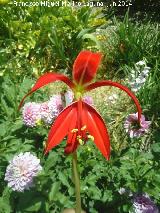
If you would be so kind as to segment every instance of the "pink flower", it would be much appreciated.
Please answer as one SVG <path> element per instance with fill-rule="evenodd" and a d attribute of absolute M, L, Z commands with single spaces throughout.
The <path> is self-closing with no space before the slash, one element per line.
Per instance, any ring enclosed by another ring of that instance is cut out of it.
<path fill-rule="evenodd" d="M 23 120 L 26 125 L 27 126 L 32 127 L 36 126 L 37 122 L 40 118 L 41 117 L 40 114 L 40 104 L 34 102 L 31 102 L 27 103 L 24 105 L 22 115 L 23 113 Z"/>
<path fill-rule="evenodd" d="M 126 130 L 126 131 L 130 136 L 131 138 L 135 137 L 139 137 L 143 135 L 148 132 L 151 122 L 145 120 L 145 116 L 143 115 L 141 116 L 140 123 L 138 121 L 138 113 L 134 113 L 136 114 L 132 114 L 128 115 L 128 116 L 124 124 L 124 126 Z"/>
<path fill-rule="evenodd" d="M 5 175 L 5 181 L 9 182 L 8 183 L 8 187 L 12 188 L 12 190 L 22 192 L 26 189 L 29 189 L 33 184 L 33 178 L 38 175 L 38 174 L 42 169 L 41 164 L 40 166 L 40 161 L 37 157 L 33 155 L 29 152 L 24 152 L 26 153 L 21 153 L 18 155 L 17 155 L 10 161 L 8 166 L 7 167 Z"/>
<path fill-rule="evenodd" d="M 41 104 L 40 109 L 41 120 L 47 124 L 51 124 L 53 121 L 63 109 L 63 107 L 62 100 L 60 95 L 53 95 L 48 102 L 45 102 Z"/>

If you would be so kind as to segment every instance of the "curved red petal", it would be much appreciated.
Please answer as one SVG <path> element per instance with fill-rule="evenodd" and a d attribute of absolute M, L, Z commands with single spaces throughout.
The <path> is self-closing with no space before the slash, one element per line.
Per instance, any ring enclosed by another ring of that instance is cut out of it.
<path fill-rule="evenodd" d="M 48 136 L 48 140 L 46 146 L 45 155 L 50 150 L 59 144 L 64 137 L 68 134 L 70 130 L 70 126 L 72 126 L 73 119 L 75 115 L 77 112 L 77 107 L 76 103 L 74 103 L 64 109 L 58 116 L 52 126 Z"/>
<path fill-rule="evenodd" d="M 87 129 L 87 130 L 94 138 L 94 142 L 103 155 L 108 161 L 110 157 L 110 141 L 107 129 L 104 122 L 102 118 L 94 108 L 87 104 L 83 102 L 83 122 L 86 123 Z"/>
<path fill-rule="evenodd" d="M 20 103 L 19 107 L 17 108 L 20 109 L 26 97 L 28 96 L 37 90 L 46 85 L 50 83 L 52 83 L 59 80 L 60 81 L 64 82 L 65 83 L 72 89 L 74 86 L 74 85 L 71 80 L 67 77 L 61 74 L 53 73 L 47 73 L 45 74 L 40 77 L 32 88 L 30 92 L 26 95 L 25 95 Z"/>
<path fill-rule="evenodd" d="M 73 117 L 71 122 L 70 123 L 69 129 L 68 133 L 67 144 L 65 148 L 65 154 L 69 154 L 75 151 L 78 145 L 77 142 L 77 132 L 73 133 L 72 131 L 73 129 L 77 129 L 77 111 L 76 111 Z"/>
<path fill-rule="evenodd" d="M 81 51 L 77 57 L 74 63 L 73 68 L 73 78 L 76 83 L 82 85 L 91 81 L 92 81 L 95 76 L 99 65 L 102 57 L 103 56 L 99 53 L 94 53 L 90 51 Z"/>
<path fill-rule="evenodd" d="M 142 114 L 142 110 L 139 102 L 135 95 L 126 87 L 120 84 L 120 83 L 109 81 L 111 80 L 106 80 L 97 82 L 91 84 L 86 87 L 86 91 L 89 91 L 98 87 L 105 86 L 113 86 L 118 88 L 126 92 L 133 100 L 137 108 L 138 114 L 138 119 L 140 123 L 140 119 Z"/>

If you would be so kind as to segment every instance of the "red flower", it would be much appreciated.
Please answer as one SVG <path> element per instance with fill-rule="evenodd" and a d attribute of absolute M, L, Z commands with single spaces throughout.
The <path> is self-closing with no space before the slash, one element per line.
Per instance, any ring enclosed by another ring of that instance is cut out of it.
<path fill-rule="evenodd" d="M 85 91 L 89 91 L 98 87 L 103 86 L 114 86 L 119 88 L 124 91 L 132 98 L 136 105 L 138 113 L 138 118 L 140 122 L 141 114 L 141 108 L 137 99 L 131 91 L 127 88 L 119 83 L 105 80 L 91 83 L 95 76 L 102 57 L 101 53 L 93 53 L 89 51 L 81 51 L 75 61 L 73 67 L 73 82 L 67 77 L 61 74 L 53 73 L 47 73 L 40 77 L 29 93 L 23 98 L 20 104 L 19 108 L 22 106 L 23 102 L 26 97 L 40 88 L 50 83 L 58 80 L 62 81 L 68 85 L 73 91 L 75 96 L 76 101 L 67 107 L 59 114 L 57 118 L 53 124 L 49 133 L 45 153 L 47 153 L 54 147 L 58 145 L 65 136 L 68 136 L 67 143 L 65 150 L 65 153 L 71 153 L 75 151 L 79 144 L 85 143 L 88 138 L 92 139 L 105 158 L 109 160 L 110 154 L 110 142 L 108 132 L 103 120 L 96 110 L 92 107 L 83 101 L 82 102 L 82 97 Z"/>

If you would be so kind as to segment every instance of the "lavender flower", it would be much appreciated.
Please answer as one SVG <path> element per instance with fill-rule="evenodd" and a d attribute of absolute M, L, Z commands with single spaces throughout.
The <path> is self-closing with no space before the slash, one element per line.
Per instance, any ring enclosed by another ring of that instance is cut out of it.
<path fill-rule="evenodd" d="M 24 152 L 26 153 L 21 153 L 13 158 L 10 162 L 10 163 L 7 167 L 5 175 L 5 179 L 8 183 L 8 187 L 12 188 L 12 190 L 22 192 L 26 189 L 29 189 L 33 184 L 33 177 L 37 176 L 38 172 L 42 170 L 42 168 L 40 164 L 40 160 L 29 152 Z"/>
<path fill-rule="evenodd" d="M 63 105 L 62 100 L 60 95 L 53 95 L 48 102 L 45 102 L 41 104 L 40 109 L 41 120 L 47 124 L 51 124 L 53 121 L 63 109 Z"/>
<path fill-rule="evenodd" d="M 30 102 L 28 103 L 27 103 L 24 105 L 22 115 L 23 113 L 23 120 L 26 125 L 30 127 L 32 127 L 36 126 L 38 120 L 41 118 L 40 113 L 40 104 L 34 102 Z"/>
<path fill-rule="evenodd" d="M 138 121 L 138 113 L 135 114 L 130 114 L 127 118 L 124 124 L 124 126 L 126 130 L 126 131 L 130 136 L 131 138 L 135 137 L 139 137 L 143 135 L 147 132 L 148 132 L 149 128 L 149 127 L 151 123 L 150 121 L 146 121 L 144 115 L 141 116 L 140 124 Z"/>
<path fill-rule="evenodd" d="M 93 100 L 91 96 L 85 96 L 83 99 L 84 102 L 92 106 L 94 105 Z"/>
<path fill-rule="evenodd" d="M 134 213 L 159 213 L 159 211 L 155 204 L 154 203 L 150 198 L 148 195 L 144 194 L 142 195 L 135 196 L 133 203 L 133 207 Z"/>

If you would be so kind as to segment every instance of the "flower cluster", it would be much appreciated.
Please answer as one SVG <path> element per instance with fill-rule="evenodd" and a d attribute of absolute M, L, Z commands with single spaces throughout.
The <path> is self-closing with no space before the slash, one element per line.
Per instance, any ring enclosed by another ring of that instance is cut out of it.
<path fill-rule="evenodd" d="M 39 103 L 31 102 L 27 103 L 24 105 L 22 114 L 23 116 L 23 120 L 26 126 L 30 127 L 34 127 L 35 126 L 40 122 L 42 122 L 48 125 L 50 125 L 58 115 L 64 108 L 63 104 L 62 97 L 61 95 L 53 95 L 47 102 Z M 67 106 L 73 102 L 74 96 L 72 92 L 68 90 L 68 91 L 64 93 L 65 103 L 64 105 Z M 90 105 L 93 105 L 93 101 L 92 97 L 88 96 L 85 96 L 82 100 Z"/>
<path fill-rule="evenodd" d="M 131 70 L 131 76 L 129 82 L 131 89 L 134 92 L 138 92 L 145 83 L 148 76 L 149 75 L 150 67 L 147 66 L 145 61 L 140 61 L 135 64 L 135 69 L 133 70 Z"/>
<path fill-rule="evenodd" d="M 145 116 L 143 114 L 141 117 L 140 124 L 138 121 L 138 113 L 134 113 L 136 114 L 129 114 L 124 124 L 124 126 L 126 130 L 126 131 L 130 136 L 131 138 L 135 137 L 139 137 L 143 135 L 148 132 L 151 122 L 145 120 Z"/>
<path fill-rule="evenodd" d="M 27 153 L 21 153 L 13 158 L 10 162 L 10 163 L 7 167 L 5 175 L 5 179 L 8 183 L 8 187 L 12 188 L 12 190 L 22 192 L 26 189 L 29 189 L 33 184 L 33 179 L 42 169 L 41 164 L 40 166 L 40 161 L 37 157 L 33 155 L 29 152 L 25 152 Z"/>
<path fill-rule="evenodd" d="M 40 121 L 44 122 L 46 124 L 51 124 L 53 121 L 58 115 L 62 110 L 63 108 L 62 100 L 60 95 L 53 95 L 50 99 L 49 101 L 42 103 L 29 102 L 24 105 L 22 114 L 23 116 L 23 120 L 26 126 L 33 127 L 37 125 Z"/>
<path fill-rule="evenodd" d="M 136 213 L 159 213 L 159 211 L 157 207 L 147 194 L 141 194 L 143 195 L 138 195 L 134 197 L 133 204 L 133 212 Z"/>

